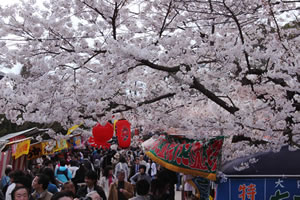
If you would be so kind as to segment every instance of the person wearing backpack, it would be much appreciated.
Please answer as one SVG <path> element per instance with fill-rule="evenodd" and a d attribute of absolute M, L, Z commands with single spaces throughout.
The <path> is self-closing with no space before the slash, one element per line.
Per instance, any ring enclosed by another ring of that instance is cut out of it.
<path fill-rule="evenodd" d="M 60 162 L 60 166 L 56 168 L 55 172 L 55 176 L 58 181 L 62 184 L 66 183 L 67 182 L 72 179 L 72 174 L 70 170 L 66 167 L 66 162 L 65 160 L 61 160 Z"/>

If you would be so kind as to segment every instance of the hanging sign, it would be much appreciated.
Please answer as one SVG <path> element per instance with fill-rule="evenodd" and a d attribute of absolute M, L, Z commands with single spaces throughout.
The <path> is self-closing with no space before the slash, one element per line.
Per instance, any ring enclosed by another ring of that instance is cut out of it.
<path fill-rule="evenodd" d="M 66 139 L 62 139 L 57 141 L 55 151 L 54 149 L 55 152 L 60 151 L 64 149 L 67 149 L 68 147 L 67 140 Z"/>
<path fill-rule="evenodd" d="M 216 200 L 231 200 L 235 199 L 240 200 L 284 200 L 300 200 L 300 178 L 279 178 L 273 177 L 275 178 L 254 178 L 250 179 L 250 178 L 246 179 L 240 178 L 229 178 L 224 182 L 217 184 L 217 193 Z"/>
<path fill-rule="evenodd" d="M 82 147 L 81 136 L 76 136 L 72 137 L 69 141 L 70 145 L 70 147 L 73 147 L 75 149 L 81 148 Z"/>
<path fill-rule="evenodd" d="M 38 158 L 42 156 L 42 143 L 38 143 L 36 144 L 30 145 L 29 153 L 28 154 L 27 159 L 29 160 Z"/>
<path fill-rule="evenodd" d="M 42 155 L 48 155 L 53 154 L 55 153 L 55 149 L 57 145 L 55 140 L 48 140 L 50 141 L 46 141 L 42 143 Z"/>
<path fill-rule="evenodd" d="M 23 141 L 17 144 L 15 154 L 14 153 L 15 159 L 16 159 L 23 155 L 27 155 L 29 153 L 30 145 L 31 140 L 29 139 L 24 141 Z"/>
<path fill-rule="evenodd" d="M 203 141 L 189 139 L 176 137 L 172 136 L 160 136 L 157 138 L 151 138 L 142 144 L 147 154 L 151 159 L 164 167 L 176 172 L 188 174 L 195 176 L 200 176 L 212 180 L 216 180 L 216 174 L 219 167 L 221 163 L 221 156 L 222 148 L 224 137 L 220 136 L 209 140 Z"/>

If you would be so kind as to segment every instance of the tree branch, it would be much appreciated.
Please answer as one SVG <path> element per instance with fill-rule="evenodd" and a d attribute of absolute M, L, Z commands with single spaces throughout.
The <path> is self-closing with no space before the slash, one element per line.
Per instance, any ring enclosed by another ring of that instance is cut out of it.
<path fill-rule="evenodd" d="M 239 109 L 240 108 L 236 108 L 238 107 L 228 105 L 227 103 L 218 97 L 213 93 L 207 89 L 194 77 L 193 81 L 193 85 L 190 87 L 199 91 L 206 96 L 211 100 L 223 108 L 230 113 L 234 115 Z"/>
<path fill-rule="evenodd" d="M 147 60 L 137 60 L 143 65 L 145 65 L 153 69 L 154 69 L 158 70 L 172 73 L 177 72 L 181 69 L 180 68 L 179 66 L 172 67 L 168 67 L 160 65 L 155 64 Z"/>

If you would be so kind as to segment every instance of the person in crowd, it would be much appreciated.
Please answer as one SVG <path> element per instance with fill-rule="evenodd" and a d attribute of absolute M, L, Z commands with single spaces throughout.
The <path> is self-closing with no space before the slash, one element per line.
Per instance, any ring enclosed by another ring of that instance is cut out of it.
<path fill-rule="evenodd" d="M 169 183 L 162 182 L 164 181 L 160 179 L 153 179 L 151 182 L 150 191 L 150 195 L 149 193 L 150 199 L 151 200 L 169 200 L 168 195 Z"/>
<path fill-rule="evenodd" d="M 14 179 L 14 182 L 16 186 L 14 187 L 18 187 L 22 186 L 27 188 L 30 193 L 32 189 L 31 184 L 32 186 L 32 180 L 33 180 L 31 176 L 26 174 L 23 176 L 21 176 Z"/>
<path fill-rule="evenodd" d="M 184 178 L 184 199 L 191 199 L 192 196 L 193 186 L 186 181 L 193 178 L 193 176 L 191 175 L 184 175 L 183 180 Z"/>
<path fill-rule="evenodd" d="M 144 159 L 144 154 L 141 153 L 139 157 L 139 164 L 142 165 L 146 166 L 147 164 L 147 163 Z"/>
<path fill-rule="evenodd" d="M 181 173 L 176 173 L 177 177 L 176 190 L 176 191 L 180 191 L 181 179 L 182 176 Z"/>
<path fill-rule="evenodd" d="M 11 183 L 10 180 L 9 173 L 12 172 L 12 166 L 10 165 L 8 165 L 5 170 L 5 175 L 1 178 L 0 189 L 3 190 L 3 188 L 10 184 Z"/>
<path fill-rule="evenodd" d="M 94 161 L 94 168 L 97 173 L 98 180 L 100 178 L 101 166 L 101 159 L 100 161 L 101 157 L 100 159 L 96 158 Z"/>
<path fill-rule="evenodd" d="M 73 194 L 69 191 L 60 191 L 62 192 L 58 192 L 52 196 L 51 200 L 72 200 L 74 199 Z"/>
<path fill-rule="evenodd" d="M 118 152 L 116 152 L 111 159 L 111 163 L 113 168 L 115 169 L 116 165 L 119 163 L 120 155 Z"/>
<path fill-rule="evenodd" d="M 15 188 L 20 187 L 25 187 L 30 195 L 31 189 L 31 185 L 32 179 L 27 175 L 23 175 L 21 176 L 16 176 L 18 177 L 14 178 L 14 182 L 15 186 L 13 190 L 11 191 L 13 192 Z M 10 197 L 12 198 L 12 193 Z"/>
<path fill-rule="evenodd" d="M 176 172 L 174 172 L 165 168 L 162 168 L 157 175 L 157 179 L 159 179 L 164 183 L 168 184 L 168 199 L 173 200 L 175 199 L 175 185 L 177 182 L 177 177 Z"/>
<path fill-rule="evenodd" d="M 85 154 L 83 161 L 82 159 L 82 163 L 86 170 L 88 171 L 92 170 L 93 172 L 95 170 L 93 165 L 89 159 L 87 154 L 86 156 Z"/>
<path fill-rule="evenodd" d="M 36 200 L 50 200 L 52 196 L 52 193 L 48 192 L 47 188 L 49 183 L 49 179 L 46 175 L 42 174 L 37 174 L 39 175 L 36 175 L 32 182 L 32 187 L 35 191 L 32 194 L 33 199 Z"/>
<path fill-rule="evenodd" d="M 130 170 L 130 177 L 128 178 L 130 178 L 135 175 L 135 174 L 139 172 L 139 165 L 140 167 L 139 161 L 139 157 L 136 157 L 134 161 L 134 166 L 133 164 Z"/>
<path fill-rule="evenodd" d="M 76 172 L 79 168 L 79 167 L 75 165 L 77 165 L 76 161 L 72 160 L 69 161 L 70 165 L 68 168 L 70 171 L 72 175 L 72 178 L 74 178 L 76 174 Z"/>
<path fill-rule="evenodd" d="M 54 172 L 54 166 L 52 161 L 50 160 L 45 160 L 43 168 L 44 167 L 45 168 L 49 168 L 53 170 Z"/>
<path fill-rule="evenodd" d="M 60 166 L 55 170 L 55 175 L 56 179 L 60 182 L 59 183 L 63 184 L 68 181 L 72 179 L 72 174 L 68 168 L 66 166 L 66 162 L 65 160 L 61 160 L 60 162 Z"/>
<path fill-rule="evenodd" d="M 74 183 L 71 181 L 67 181 L 69 182 L 64 183 L 61 189 L 62 192 L 66 192 L 68 191 L 72 192 L 74 198 L 75 196 L 76 198 L 76 189 Z"/>
<path fill-rule="evenodd" d="M 49 180 L 48 188 L 47 189 L 50 193 L 54 194 L 59 191 L 58 190 L 56 183 L 56 180 L 54 175 L 54 171 L 50 168 L 47 167 L 43 169 L 42 172 L 44 174 L 47 176 L 48 176 Z"/>
<path fill-rule="evenodd" d="M 116 165 L 115 168 L 115 175 L 116 177 L 116 172 L 121 171 L 119 170 L 124 170 L 125 174 L 125 181 L 128 181 L 129 173 L 128 164 L 127 166 L 126 160 L 124 156 L 120 156 L 119 161 Z"/>
<path fill-rule="evenodd" d="M 97 191 L 103 200 L 106 200 L 106 197 L 105 193 L 101 187 L 97 185 L 97 174 L 96 172 L 91 170 L 90 172 L 89 170 L 85 176 L 85 181 L 86 185 L 78 189 L 77 194 L 78 197 L 85 197 L 89 192 L 93 191 Z"/>
<path fill-rule="evenodd" d="M 126 200 L 134 196 L 134 191 L 133 187 L 129 182 L 125 181 L 125 171 L 123 170 L 121 170 L 117 172 L 117 180 L 115 183 L 111 184 L 109 192 L 108 200 Z"/>
<path fill-rule="evenodd" d="M 5 191 L 5 200 L 11 200 L 11 193 L 16 186 L 15 180 L 16 180 L 20 177 L 24 177 L 25 175 L 26 174 L 22 171 L 20 170 L 17 170 L 13 171 L 9 174 L 11 182 L 11 184 L 7 186 L 6 190 Z M 4 195 L 4 192 L 3 193 Z"/>
<path fill-rule="evenodd" d="M 79 156 L 78 155 L 74 153 L 75 154 L 71 154 L 71 161 L 69 162 L 73 162 L 74 166 L 75 166 L 79 167 L 80 163 L 79 160 Z"/>
<path fill-rule="evenodd" d="M 134 161 L 134 157 L 132 151 L 128 151 L 128 153 L 127 154 L 130 159 L 131 163 L 132 162 Z"/>
<path fill-rule="evenodd" d="M 5 200 L 5 198 L 3 193 L 0 189 L 0 200 Z"/>
<path fill-rule="evenodd" d="M 146 172 L 153 180 L 156 176 L 157 172 L 156 163 L 154 162 L 150 159 L 148 159 L 148 162 L 146 168 L 147 166 L 146 171 Z"/>
<path fill-rule="evenodd" d="M 86 170 L 83 164 L 80 164 L 79 169 L 76 171 L 75 176 L 76 177 L 72 178 L 72 182 L 74 183 L 76 190 L 78 190 L 78 185 L 82 183 L 84 183 L 85 176 L 86 172 Z"/>
<path fill-rule="evenodd" d="M 111 166 L 106 166 L 106 168 L 104 170 L 103 175 L 100 179 L 99 184 L 103 189 L 107 197 L 108 197 L 109 192 L 109 188 L 112 183 L 115 182 L 115 178 L 113 174 L 113 170 Z"/>
<path fill-rule="evenodd" d="M 30 194 L 30 193 L 27 187 L 22 186 L 19 186 L 15 187 L 11 194 L 11 196 L 12 200 L 29 200 Z"/>
<path fill-rule="evenodd" d="M 132 161 L 130 156 L 128 154 L 126 158 L 128 159 L 126 159 L 128 166 L 128 167 L 131 173 L 131 169 L 134 164 L 134 161 Z M 129 174 L 130 174 L 130 173 L 129 172 Z M 129 178 L 130 178 L 130 177 L 129 176 Z"/>
<path fill-rule="evenodd" d="M 150 196 L 148 195 L 150 186 L 149 182 L 144 179 L 140 180 L 136 183 L 136 189 L 137 193 L 136 197 L 131 198 L 130 200 L 150 200 Z"/>
<path fill-rule="evenodd" d="M 146 172 L 150 177 L 151 175 L 150 176 L 151 172 L 150 174 L 151 168 L 152 160 L 150 159 L 149 158 L 146 166 Z"/>
<path fill-rule="evenodd" d="M 130 178 L 130 180 L 131 184 L 135 185 L 139 180 L 143 180 L 143 179 L 147 181 L 150 185 L 151 181 L 151 177 L 146 173 L 145 174 L 146 168 L 146 166 L 144 165 L 140 165 L 139 170 L 139 172 L 135 174 L 135 175 Z"/>
<path fill-rule="evenodd" d="M 92 191 L 90 192 L 85 196 L 91 198 L 93 200 L 102 200 L 101 196 L 99 195 L 97 191 Z"/>

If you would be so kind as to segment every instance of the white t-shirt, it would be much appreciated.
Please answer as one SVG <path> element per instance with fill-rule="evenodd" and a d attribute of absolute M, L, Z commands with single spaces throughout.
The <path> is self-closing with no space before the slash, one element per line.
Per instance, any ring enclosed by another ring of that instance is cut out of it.
<path fill-rule="evenodd" d="M 68 168 L 72 174 L 72 178 L 74 178 L 76 174 L 76 171 L 80 168 L 76 166 L 69 166 Z"/>
<path fill-rule="evenodd" d="M 11 195 L 11 194 L 14 189 L 16 185 L 17 184 L 13 183 L 9 185 L 6 192 L 5 196 L 5 200 L 12 200 Z"/>

